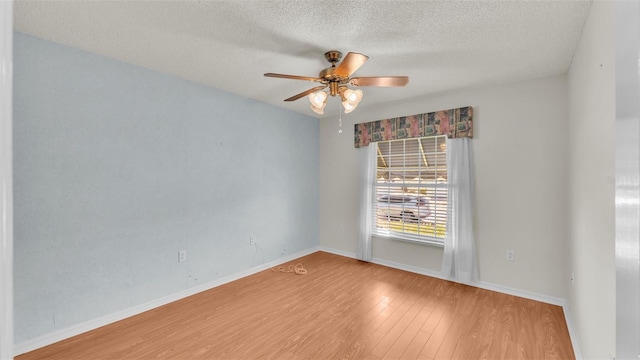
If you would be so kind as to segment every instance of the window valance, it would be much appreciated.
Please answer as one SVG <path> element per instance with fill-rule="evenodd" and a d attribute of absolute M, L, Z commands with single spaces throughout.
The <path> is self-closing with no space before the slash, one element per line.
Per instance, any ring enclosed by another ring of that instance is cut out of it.
<path fill-rule="evenodd" d="M 370 142 L 441 135 L 447 135 L 448 138 L 458 138 L 473 137 L 473 133 L 472 106 L 460 108 L 386 119 L 356 124 L 354 126 L 354 144 L 356 148 L 368 146 Z"/>

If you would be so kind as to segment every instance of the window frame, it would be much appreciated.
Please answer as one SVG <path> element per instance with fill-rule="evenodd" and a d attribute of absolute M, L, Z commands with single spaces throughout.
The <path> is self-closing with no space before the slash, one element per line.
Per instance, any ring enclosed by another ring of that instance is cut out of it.
<path fill-rule="evenodd" d="M 420 145 L 420 156 L 424 157 L 428 154 L 438 154 L 444 157 L 444 166 L 446 170 L 446 145 L 444 150 L 429 152 L 423 149 L 421 142 L 427 139 L 430 141 L 435 141 L 436 147 L 439 140 L 441 144 L 446 144 L 446 135 L 426 137 L 392 140 L 378 142 L 376 145 L 378 147 L 376 159 L 376 175 L 372 186 L 371 231 L 372 235 L 389 239 L 436 246 L 440 247 L 444 247 L 445 234 L 442 237 L 418 234 L 414 232 L 398 231 L 388 228 L 378 227 L 378 208 L 379 188 L 387 189 L 388 196 L 391 196 L 391 189 L 398 189 L 402 190 L 396 194 L 399 196 L 406 196 L 407 192 L 402 188 L 424 189 L 427 193 L 429 189 L 434 194 L 440 194 L 444 188 L 446 194 L 448 187 L 446 171 L 444 171 L 445 177 L 445 181 L 437 180 L 437 169 L 432 182 L 424 182 L 420 179 L 418 183 L 407 182 L 406 179 L 395 183 L 387 180 L 383 183 L 379 182 L 378 173 L 387 171 L 391 172 L 394 167 L 389 166 L 385 168 L 380 166 L 380 159 L 384 157 L 379 147 L 389 144 L 389 151 L 386 155 L 388 158 L 402 156 L 404 164 L 400 167 L 403 169 L 407 168 L 405 160 L 409 155 L 417 155 L 407 153 L 406 141 L 417 141 Z M 402 154 L 392 153 L 390 142 L 399 142 L 403 142 Z M 438 221 L 442 221 L 442 217 L 438 217 L 434 213 L 434 233 L 436 232 Z M 445 204 L 444 209 L 444 226 L 446 235 L 447 221 Z M 393 220 L 401 222 L 403 229 L 408 222 L 403 216 L 400 220 Z M 420 198 L 422 195 L 411 194 L 411 196 Z M 436 163 L 436 170 L 438 165 L 442 166 L 442 163 Z M 423 169 L 428 170 L 428 165 Z M 437 202 L 442 203 L 442 198 Z M 388 224 L 390 225 L 392 220 L 389 220 Z M 430 201 L 431 198 L 425 195 Z M 443 201 L 446 204 L 447 200 Z"/>

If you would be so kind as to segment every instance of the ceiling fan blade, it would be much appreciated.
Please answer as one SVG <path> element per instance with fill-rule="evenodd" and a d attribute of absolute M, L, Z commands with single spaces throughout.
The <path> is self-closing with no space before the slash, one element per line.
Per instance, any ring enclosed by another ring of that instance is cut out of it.
<path fill-rule="evenodd" d="M 336 68 L 334 74 L 343 77 L 348 77 L 352 74 L 367 61 L 369 57 L 363 54 L 351 52 L 348 52 L 340 64 Z"/>
<path fill-rule="evenodd" d="M 361 77 L 353 78 L 349 81 L 350 85 L 355 86 L 367 86 L 390 87 L 394 87 L 405 86 L 409 82 L 409 78 L 406 76 L 388 76 L 386 77 Z"/>
<path fill-rule="evenodd" d="M 320 82 L 324 79 L 313 77 L 302 76 L 272 73 L 265 73 L 264 76 L 267 77 L 283 78 L 287 79 L 302 80 Z"/>
<path fill-rule="evenodd" d="M 285 101 L 294 101 L 306 96 L 316 91 L 326 88 L 328 86 L 324 85 L 326 86 L 318 86 L 310 89 L 298 94 L 284 100 Z"/>

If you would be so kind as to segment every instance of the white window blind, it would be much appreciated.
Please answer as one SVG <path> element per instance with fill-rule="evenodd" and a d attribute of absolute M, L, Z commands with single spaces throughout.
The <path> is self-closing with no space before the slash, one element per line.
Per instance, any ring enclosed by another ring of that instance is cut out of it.
<path fill-rule="evenodd" d="M 373 207 L 374 225 L 373 234 L 414 241 L 426 242 L 441 245 L 446 234 L 447 178 L 446 149 L 446 136 L 436 136 L 434 137 L 416 138 L 378 142 L 377 170 L 374 191 Z"/>

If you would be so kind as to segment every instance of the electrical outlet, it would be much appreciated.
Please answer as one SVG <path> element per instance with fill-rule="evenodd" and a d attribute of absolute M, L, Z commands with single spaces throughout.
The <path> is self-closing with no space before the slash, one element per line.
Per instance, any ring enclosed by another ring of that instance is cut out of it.
<path fill-rule="evenodd" d="M 281 253 L 281 255 L 285 255 L 287 251 L 287 248 L 284 248 Z"/>
<path fill-rule="evenodd" d="M 513 250 L 507 250 L 506 253 L 506 260 L 509 261 L 515 261 L 515 251 Z"/>
<path fill-rule="evenodd" d="M 251 236 L 249 237 L 250 243 L 251 247 L 252 246 L 256 245 L 255 239 Z"/>
<path fill-rule="evenodd" d="M 183 262 L 187 260 L 187 251 L 185 250 L 181 250 L 180 252 L 179 250 L 178 258 L 179 262 Z"/>

